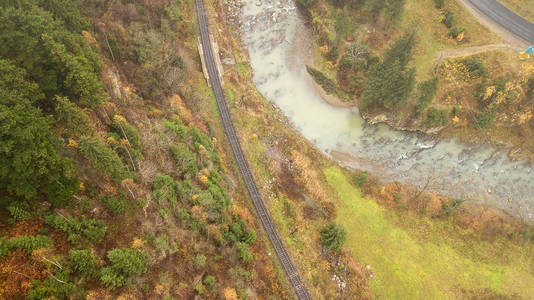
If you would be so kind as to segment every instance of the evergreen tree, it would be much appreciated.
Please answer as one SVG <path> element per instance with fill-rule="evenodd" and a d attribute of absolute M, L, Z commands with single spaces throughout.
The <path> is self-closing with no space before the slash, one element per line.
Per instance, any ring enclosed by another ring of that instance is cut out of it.
<path fill-rule="evenodd" d="M 387 0 L 386 4 L 385 5 L 385 14 L 387 21 L 387 25 L 388 27 L 395 24 L 400 18 L 402 15 L 404 11 L 405 0 Z"/>
<path fill-rule="evenodd" d="M 331 250 L 335 251 L 339 251 L 345 242 L 346 240 L 346 231 L 342 226 L 337 224 L 331 223 L 321 228 L 320 233 L 320 240 L 323 246 Z"/>
<path fill-rule="evenodd" d="M 385 53 L 383 62 L 371 66 L 366 74 L 369 80 L 360 100 L 360 108 L 363 110 L 369 110 L 385 108 L 390 110 L 398 108 L 405 103 L 413 88 L 415 79 L 415 70 L 407 67 L 412 57 L 412 51 L 415 40 L 415 34 L 411 33 L 406 35 L 394 43 Z"/>
<path fill-rule="evenodd" d="M 366 5 L 366 10 L 370 12 L 375 19 L 376 19 L 385 6 L 386 0 L 366 0 L 365 7 Z"/>
<path fill-rule="evenodd" d="M 112 263 L 110 266 L 102 268 L 100 272 L 100 278 L 103 283 L 109 287 L 112 288 L 123 286 L 126 282 L 131 280 L 134 275 L 141 275 L 147 271 L 147 263 L 145 254 L 136 250 L 127 248 L 116 248 L 107 252 L 107 257 Z"/>
<path fill-rule="evenodd" d="M 117 153 L 113 151 L 109 145 L 97 137 L 89 136 L 81 136 L 79 143 L 79 150 L 82 155 L 89 160 L 89 161 L 96 170 L 102 174 L 110 175 L 115 181 L 119 182 L 127 176 L 127 173 L 125 167 Z"/>
<path fill-rule="evenodd" d="M 0 189 L 4 189 L 7 193 L 29 199 L 35 197 L 41 190 L 56 204 L 63 203 L 71 197 L 73 193 L 77 191 L 78 184 L 72 164 L 68 161 L 59 157 L 57 151 L 58 140 L 52 135 L 49 118 L 43 116 L 40 109 L 32 105 L 43 98 L 36 84 L 26 81 L 24 71 L 15 67 L 10 62 L 0 59 Z"/>
<path fill-rule="evenodd" d="M 89 106 L 94 106 L 107 97 L 99 76 L 101 68 L 97 54 L 87 44 L 80 33 L 73 33 L 67 30 L 63 23 L 59 20 L 55 20 L 52 14 L 36 6 L 25 9 L 14 7 L 8 6 L 0 10 L 0 57 L 7 58 L 13 60 L 14 64 L 25 69 L 29 77 L 38 84 L 43 93 L 50 99 L 57 94 L 65 96 Z M 42 107 L 51 106 L 46 101 Z"/>
<path fill-rule="evenodd" d="M 415 31 L 411 31 L 413 32 L 407 33 L 398 40 L 394 42 L 390 48 L 385 51 L 384 56 L 384 62 L 389 64 L 397 61 L 399 62 L 401 67 L 405 68 L 411 60 L 413 56 L 413 49 L 415 45 L 415 41 L 416 37 Z"/>
<path fill-rule="evenodd" d="M 346 10 L 344 9 L 340 11 L 335 20 L 335 28 L 337 35 L 341 36 L 343 38 L 348 34 L 349 34 L 352 29 L 352 25 L 348 14 Z"/>
<path fill-rule="evenodd" d="M 417 101 L 416 110 L 416 114 L 420 114 L 431 104 L 434 99 L 436 95 L 439 83 L 438 76 L 431 79 L 420 83 L 418 86 L 419 93 Z"/>

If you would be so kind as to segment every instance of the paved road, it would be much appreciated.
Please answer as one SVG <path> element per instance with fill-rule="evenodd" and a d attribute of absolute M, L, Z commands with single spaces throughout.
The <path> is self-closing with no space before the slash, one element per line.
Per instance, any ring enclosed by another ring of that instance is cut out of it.
<path fill-rule="evenodd" d="M 308 290 L 304 285 L 300 276 L 290 257 L 288 252 L 285 248 L 269 214 L 268 210 L 259 192 L 254 179 L 244 155 L 234 128 L 232 123 L 217 71 L 212 46 L 210 42 L 205 8 L 203 0 L 195 0 L 196 9 L 201 41 L 203 49 L 205 64 L 208 72 L 225 133 L 227 137 L 242 177 L 262 225 L 271 243 L 290 284 L 293 288 L 297 297 L 304 300 L 311 299 Z"/>
<path fill-rule="evenodd" d="M 530 44 L 534 44 L 534 24 L 526 20 L 495 0 L 468 0 L 474 7 L 491 20 L 510 32 L 519 37 Z"/>

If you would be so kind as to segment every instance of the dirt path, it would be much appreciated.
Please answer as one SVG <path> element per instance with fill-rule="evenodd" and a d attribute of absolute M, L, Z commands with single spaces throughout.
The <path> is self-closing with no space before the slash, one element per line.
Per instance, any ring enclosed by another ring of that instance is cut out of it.
<path fill-rule="evenodd" d="M 490 45 L 476 46 L 457 49 L 446 49 L 438 52 L 437 55 L 438 59 L 446 59 L 460 57 L 464 57 L 473 55 L 485 52 L 497 50 L 507 50 L 519 52 L 521 48 L 508 44 L 488 44 Z"/>

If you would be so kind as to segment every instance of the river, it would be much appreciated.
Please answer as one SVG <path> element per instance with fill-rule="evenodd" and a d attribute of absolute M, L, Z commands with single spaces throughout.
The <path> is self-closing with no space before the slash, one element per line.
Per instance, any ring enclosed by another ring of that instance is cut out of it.
<path fill-rule="evenodd" d="M 329 157 L 346 167 L 368 171 L 384 181 L 395 181 L 421 187 L 430 179 L 430 189 L 446 196 L 463 199 L 479 204 L 501 209 L 530 223 L 534 223 L 534 176 L 531 165 L 524 161 L 511 161 L 504 150 L 485 145 L 467 146 L 454 139 L 436 140 L 422 134 L 394 130 L 385 125 L 368 125 L 361 117 L 357 109 L 334 107 L 324 101 L 313 86 L 312 81 L 305 68 L 305 63 L 310 59 L 311 43 L 301 18 L 293 2 L 288 0 L 263 2 L 256 0 L 243 0 L 241 25 L 243 32 L 243 40 L 249 52 L 254 83 L 263 96 L 277 105 L 302 135 Z"/>

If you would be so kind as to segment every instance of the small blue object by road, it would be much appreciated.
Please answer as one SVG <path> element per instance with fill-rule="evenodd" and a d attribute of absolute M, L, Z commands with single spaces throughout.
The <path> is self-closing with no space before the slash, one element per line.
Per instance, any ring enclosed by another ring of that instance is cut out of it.
<path fill-rule="evenodd" d="M 524 51 L 526 53 L 530 55 L 532 55 L 532 54 L 534 50 L 534 45 L 531 46 Z"/>

